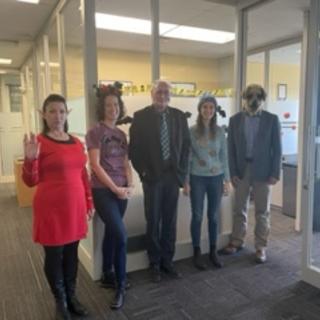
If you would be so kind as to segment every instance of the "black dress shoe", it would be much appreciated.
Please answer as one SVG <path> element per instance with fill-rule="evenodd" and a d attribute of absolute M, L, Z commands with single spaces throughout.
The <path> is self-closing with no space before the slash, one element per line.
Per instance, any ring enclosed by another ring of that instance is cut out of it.
<path fill-rule="evenodd" d="M 124 302 L 124 300 L 125 290 L 121 289 L 120 289 L 116 291 L 115 295 L 111 304 L 110 307 L 115 310 L 119 309 L 123 306 Z"/>
<path fill-rule="evenodd" d="M 77 296 L 74 296 L 69 299 L 68 299 L 67 303 L 69 311 L 75 315 L 83 317 L 86 316 L 90 315 L 89 314 L 88 310 L 84 307 L 76 297 Z"/>
<path fill-rule="evenodd" d="M 177 271 L 173 266 L 174 265 L 162 265 L 161 268 L 162 271 L 167 275 L 172 278 L 177 279 L 178 279 L 182 278 L 182 274 Z"/>
<path fill-rule="evenodd" d="M 152 282 L 159 283 L 161 280 L 161 276 L 160 267 L 157 265 L 151 265 L 150 268 L 150 274 Z"/>

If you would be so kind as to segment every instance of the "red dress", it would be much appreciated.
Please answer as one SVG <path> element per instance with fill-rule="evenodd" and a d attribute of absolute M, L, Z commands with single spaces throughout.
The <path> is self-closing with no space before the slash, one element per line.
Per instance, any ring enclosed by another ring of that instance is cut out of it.
<path fill-rule="evenodd" d="M 85 166 L 86 162 L 86 157 L 82 143 L 76 137 L 70 137 L 70 141 L 66 142 L 57 141 L 40 134 L 37 138 L 40 143 L 40 153 L 37 160 L 30 161 L 25 159 L 23 170 L 23 180 L 29 186 L 37 185 L 37 189 L 33 201 L 33 240 L 43 245 L 52 246 L 59 246 L 79 240 L 85 237 L 87 232 L 87 211 L 93 207 L 90 187 Z"/>

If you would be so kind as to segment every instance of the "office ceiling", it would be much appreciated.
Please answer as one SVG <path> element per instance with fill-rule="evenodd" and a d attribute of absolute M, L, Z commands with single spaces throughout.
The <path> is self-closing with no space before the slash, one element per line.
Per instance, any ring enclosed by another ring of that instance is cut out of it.
<path fill-rule="evenodd" d="M 9 57 L 13 59 L 12 68 L 19 68 L 30 51 L 33 39 L 37 36 L 59 0 L 40 0 L 40 5 L 35 5 L 17 2 L 13 0 L 0 0 L 0 57 Z M 303 24 L 303 12 L 309 5 L 309 0 L 274 0 L 249 12 L 248 19 L 248 43 L 250 48 L 260 47 L 266 44 L 301 35 Z M 160 0 L 160 21 L 165 22 L 235 32 L 235 5 L 240 0 Z M 160 49 L 165 53 L 202 57 L 215 58 L 232 55 L 234 50 L 234 41 L 221 45 L 175 39 L 161 38 Z M 150 37 L 120 32 L 97 30 L 98 47 L 150 52 Z M 106 13 L 145 19 L 150 19 L 150 0 L 96 0 L 96 11 Z M 78 45 L 82 40 L 80 23 L 79 0 L 72 0 L 65 10 L 65 22 L 68 29 L 67 36 L 68 44 Z M 49 34 L 53 43 L 56 36 L 55 31 Z"/>
<path fill-rule="evenodd" d="M 28 53 L 32 47 L 32 42 L 35 37 L 40 31 L 59 0 L 41 0 L 39 5 L 19 2 L 15 0 L 0 0 L 0 58 L 9 58 L 13 59 L 13 63 L 9 68 L 19 68 L 24 61 Z M 0 69 L 3 69 L 4 65 L 0 65 Z"/>

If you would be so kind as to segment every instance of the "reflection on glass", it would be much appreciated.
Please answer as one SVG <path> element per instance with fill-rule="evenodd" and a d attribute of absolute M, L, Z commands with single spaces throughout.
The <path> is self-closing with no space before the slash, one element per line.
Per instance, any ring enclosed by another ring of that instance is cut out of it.
<path fill-rule="evenodd" d="M 195 124 L 197 116 L 196 108 L 200 96 L 205 92 L 209 92 L 217 97 L 218 102 L 226 112 L 227 118 L 218 117 L 218 125 L 228 125 L 228 118 L 231 114 L 232 99 L 231 94 L 233 86 L 234 24 L 235 26 L 234 8 L 219 4 L 195 0 L 186 1 L 182 0 L 160 1 L 160 22 L 175 25 L 174 30 L 161 33 L 160 45 L 161 61 L 160 72 L 161 78 L 172 81 L 174 89 L 171 105 L 191 114 L 188 120 L 189 127 Z M 215 42 L 219 40 L 213 35 L 217 30 L 227 32 L 232 36 L 221 43 Z M 174 14 L 174 8 L 185 8 L 178 15 Z M 224 16 L 227 23 L 223 23 L 219 16 Z M 197 29 L 197 36 L 192 33 Z M 183 38 L 177 36 L 184 34 Z M 173 32 L 177 37 L 172 37 Z M 185 28 L 189 31 L 184 33 Z"/>
<path fill-rule="evenodd" d="M 316 148 L 315 156 L 314 181 L 313 211 L 313 230 L 312 228 L 313 233 L 311 253 L 311 264 L 316 267 L 320 269 L 320 203 L 319 199 L 320 191 L 320 145 L 318 140 L 315 146 Z M 319 139 L 320 133 L 320 89 L 318 86 L 318 100 L 317 106 L 316 117 L 316 129 L 317 127 L 316 133 L 317 139 Z M 318 85 L 320 87 L 320 65 L 319 63 L 318 78 Z"/>
<path fill-rule="evenodd" d="M 56 93 L 61 94 L 62 90 L 61 91 L 60 72 L 59 54 L 58 47 L 57 27 L 57 23 L 55 19 L 55 22 L 51 25 L 49 33 L 49 57 L 50 83 L 51 88 L 50 89 L 50 93 Z"/>
<path fill-rule="evenodd" d="M 247 59 L 246 85 L 253 84 L 258 84 L 262 86 L 264 86 L 264 81 L 265 73 L 264 75 L 265 62 L 264 53 L 260 53 L 254 54 L 248 56 Z"/>
<path fill-rule="evenodd" d="M 29 116 L 29 120 L 30 126 L 31 131 L 36 132 L 38 131 L 39 124 L 38 117 L 38 111 L 36 108 L 35 98 L 34 93 L 34 78 L 33 69 L 32 56 L 28 61 L 26 65 L 25 72 L 25 80 L 26 90 L 27 104 Z"/>
<path fill-rule="evenodd" d="M 40 115 L 38 109 L 38 102 L 34 99 L 38 99 L 38 95 L 41 90 L 37 90 L 35 95 L 34 91 L 35 79 L 35 75 L 33 69 L 34 68 L 33 61 L 34 61 L 32 55 L 28 60 L 23 69 L 23 73 L 25 89 L 24 94 L 25 94 L 26 110 L 25 116 L 27 117 L 28 125 L 30 131 L 34 132 L 38 132 L 41 130 L 41 126 Z"/>
<path fill-rule="evenodd" d="M 69 130 L 73 133 L 83 137 L 86 132 L 86 114 L 85 109 L 84 86 L 83 55 L 83 26 L 81 23 L 80 0 L 73 0 L 68 2 L 67 6 L 64 8 L 63 13 L 65 29 L 65 58 L 66 80 L 66 86 L 68 107 L 72 110 L 69 115 Z"/>
<path fill-rule="evenodd" d="M 42 38 L 38 41 L 37 46 L 36 54 L 37 56 L 37 62 L 38 82 L 38 87 L 39 85 L 38 91 L 39 89 L 38 93 L 40 104 L 44 101 L 46 94 L 46 78 L 45 73 L 44 54 L 43 43 Z"/>
<path fill-rule="evenodd" d="M 98 21 L 96 25 L 98 58 L 98 74 L 99 84 L 109 84 L 119 80 L 123 85 L 123 97 L 126 107 L 127 115 L 132 116 L 135 111 L 150 104 L 151 65 L 150 64 L 150 36 L 146 27 L 145 34 L 138 34 L 130 31 L 136 28 L 134 24 L 136 20 L 131 20 L 130 24 L 127 22 L 125 26 L 120 26 L 127 31 L 120 32 L 115 30 L 117 25 L 114 22 L 109 30 L 105 29 L 107 21 L 101 25 Z M 144 0 L 134 1 L 128 0 L 120 0 L 100 1 L 96 0 L 96 12 L 100 14 L 116 15 L 116 16 L 142 19 L 146 21 L 150 20 L 150 0 Z M 121 125 L 121 129 L 128 133 L 129 125 Z"/>
<path fill-rule="evenodd" d="M 280 120 L 282 128 L 282 137 L 283 153 L 285 156 L 290 155 L 296 155 L 298 151 L 298 127 L 299 107 L 300 71 L 301 49 L 301 43 L 279 48 L 270 51 L 269 79 L 268 110 L 273 113 L 277 114 Z"/>

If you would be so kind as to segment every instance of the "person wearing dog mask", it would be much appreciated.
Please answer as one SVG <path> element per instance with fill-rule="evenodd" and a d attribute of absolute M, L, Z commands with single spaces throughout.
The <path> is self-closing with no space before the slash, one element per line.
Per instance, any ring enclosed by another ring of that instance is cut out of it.
<path fill-rule="evenodd" d="M 255 257 L 256 263 L 263 263 L 267 260 L 266 253 L 267 243 L 270 230 L 270 206 L 271 186 L 277 183 L 280 177 L 281 159 L 282 154 L 280 124 L 278 117 L 276 115 L 262 109 L 264 103 L 266 99 L 266 91 L 259 85 L 251 84 L 244 91 L 242 97 L 244 101 L 244 109 L 231 117 L 228 130 L 228 142 L 229 166 L 232 184 L 235 190 L 235 195 L 233 228 L 229 244 L 225 248 L 221 250 L 221 254 L 233 254 L 244 248 L 244 242 L 247 229 L 247 212 L 250 193 L 252 189 L 255 207 L 255 228 L 254 232 L 255 236 L 254 241 L 256 252 Z"/>

